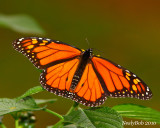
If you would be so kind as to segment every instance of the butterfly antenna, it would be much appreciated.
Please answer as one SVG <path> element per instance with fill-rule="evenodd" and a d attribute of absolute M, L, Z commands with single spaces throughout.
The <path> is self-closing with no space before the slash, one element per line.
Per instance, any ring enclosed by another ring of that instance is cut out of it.
<path fill-rule="evenodd" d="M 87 43 L 89 48 L 90 48 L 90 44 L 87 37 L 85 39 Z"/>

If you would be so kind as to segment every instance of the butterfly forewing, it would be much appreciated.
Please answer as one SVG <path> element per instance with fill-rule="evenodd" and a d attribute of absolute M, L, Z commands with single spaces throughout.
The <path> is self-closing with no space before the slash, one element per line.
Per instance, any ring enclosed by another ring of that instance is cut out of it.
<path fill-rule="evenodd" d="M 148 86 L 138 77 L 134 74 L 128 70 L 120 66 L 115 64 L 110 61 L 103 58 L 95 57 L 93 57 L 92 60 L 94 67 L 97 73 L 98 76 L 99 74 L 99 79 L 101 79 L 101 84 L 103 87 L 107 95 L 107 96 L 114 97 L 134 97 L 139 99 L 146 100 L 150 99 L 152 97 L 152 93 Z"/>
<path fill-rule="evenodd" d="M 24 38 L 18 39 L 12 43 L 15 49 L 23 54 L 29 58 L 29 59 L 37 68 L 44 69 L 51 66 L 59 63 L 62 62 L 72 59 L 75 57 L 79 56 L 81 54 L 81 50 L 79 49 L 69 45 L 62 42 L 45 38 L 32 37 L 28 37 Z"/>

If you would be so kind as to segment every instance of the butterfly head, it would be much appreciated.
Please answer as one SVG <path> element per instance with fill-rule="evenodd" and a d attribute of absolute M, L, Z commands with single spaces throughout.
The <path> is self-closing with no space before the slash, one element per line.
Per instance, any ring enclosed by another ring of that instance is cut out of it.
<path fill-rule="evenodd" d="M 92 48 L 90 48 L 88 49 L 83 52 L 83 56 L 86 58 L 88 58 L 92 57 L 93 53 Z"/>

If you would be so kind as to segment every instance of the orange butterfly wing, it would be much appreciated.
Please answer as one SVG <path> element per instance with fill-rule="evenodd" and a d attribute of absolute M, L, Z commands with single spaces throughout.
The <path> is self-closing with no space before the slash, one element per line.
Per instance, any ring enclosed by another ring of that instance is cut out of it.
<path fill-rule="evenodd" d="M 46 38 L 31 37 L 27 37 L 25 38 L 17 39 L 17 40 L 13 42 L 13 45 L 16 50 L 22 53 L 29 58 L 29 59 L 37 68 L 42 69 L 46 68 L 59 63 L 62 62 L 73 59 L 73 58 L 78 56 L 81 54 L 81 50 L 79 49 L 59 41 L 53 40 Z"/>
<path fill-rule="evenodd" d="M 75 94 L 79 97 L 80 101 L 77 101 L 83 104 L 84 105 L 93 107 L 98 106 L 102 104 L 103 104 L 106 99 L 107 98 L 105 93 L 95 72 L 91 63 L 89 62 L 86 66 L 80 81 L 79 82 L 74 91 L 75 91 Z"/>
<path fill-rule="evenodd" d="M 72 99 L 73 100 L 87 106 L 98 106 L 105 102 L 106 96 L 95 73 L 91 64 L 87 64 L 84 71 L 80 81 L 79 82 L 74 91 L 70 90 L 72 80 L 79 63 L 79 59 L 75 58 L 77 59 L 75 59 L 61 63 L 58 64 L 50 67 L 43 71 L 42 75 L 41 73 L 40 81 L 43 87 L 47 90 L 57 95 Z"/>
<path fill-rule="evenodd" d="M 49 67 L 43 71 L 40 77 L 40 81 L 43 87 L 47 90 L 51 92 L 56 94 L 57 95 L 62 95 L 63 97 L 63 95 L 67 97 L 68 96 L 69 98 L 69 92 L 68 94 L 71 85 L 72 79 L 79 63 L 79 59 L 76 58 L 76 59 L 71 60 L 54 65 L 50 67 Z"/>
<path fill-rule="evenodd" d="M 99 79 L 101 83 L 102 87 L 108 96 L 113 97 L 134 97 L 139 99 L 146 100 L 150 99 L 152 97 L 152 93 L 148 86 L 138 77 L 134 74 L 126 69 L 106 59 L 97 57 L 93 57 L 92 60 L 93 66 Z"/>

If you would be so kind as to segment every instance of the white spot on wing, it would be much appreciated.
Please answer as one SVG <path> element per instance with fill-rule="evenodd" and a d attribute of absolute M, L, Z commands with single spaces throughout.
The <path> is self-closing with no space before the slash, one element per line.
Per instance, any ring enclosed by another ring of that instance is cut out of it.
<path fill-rule="evenodd" d="M 21 41 L 25 38 L 20 38 L 19 41 Z"/>
<path fill-rule="evenodd" d="M 52 40 L 47 38 L 46 40 L 51 41 L 49 40 Z"/>
<path fill-rule="evenodd" d="M 134 77 L 137 77 L 135 76 L 137 75 L 133 74 Z"/>
<path fill-rule="evenodd" d="M 129 73 L 131 72 L 128 70 L 124 70 Z"/>

